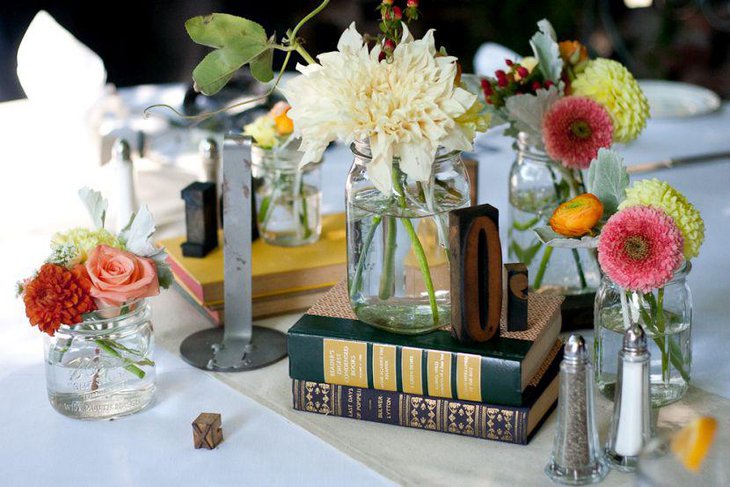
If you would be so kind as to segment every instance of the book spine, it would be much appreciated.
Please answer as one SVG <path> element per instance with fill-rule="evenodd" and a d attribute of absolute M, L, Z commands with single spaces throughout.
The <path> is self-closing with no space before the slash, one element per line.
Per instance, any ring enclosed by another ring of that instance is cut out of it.
<path fill-rule="evenodd" d="M 500 406 L 448 399 L 442 399 L 410 394 L 306 381 L 294 379 L 293 384 L 293 406 L 295 410 L 421 429 L 518 444 L 526 444 L 528 440 L 527 422 L 528 408 Z"/>
<path fill-rule="evenodd" d="M 523 402 L 521 382 L 521 362 L 510 359 L 378 343 L 326 338 L 320 336 L 291 333 L 287 336 L 290 361 L 290 377 L 294 379 L 412 394 L 514 406 L 521 406 Z"/>

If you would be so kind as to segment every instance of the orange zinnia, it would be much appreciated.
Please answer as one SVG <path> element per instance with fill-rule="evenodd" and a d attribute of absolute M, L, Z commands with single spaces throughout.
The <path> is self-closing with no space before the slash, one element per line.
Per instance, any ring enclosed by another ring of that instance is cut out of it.
<path fill-rule="evenodd" d="M 23 298 L 26 309 L 26 314 L 32 326 L 37 326 L 44 332 L 52 336 L 61 324 L 74 324 L 83 320 L 82 315 L 96 309 L 96 305 L 89 292 L 91 285 L 86 269 L 81 265 L 77 265 L 71 270 L 55 264 L 44 264 L 36 276 L 25 285 L 23 291 Z"/>

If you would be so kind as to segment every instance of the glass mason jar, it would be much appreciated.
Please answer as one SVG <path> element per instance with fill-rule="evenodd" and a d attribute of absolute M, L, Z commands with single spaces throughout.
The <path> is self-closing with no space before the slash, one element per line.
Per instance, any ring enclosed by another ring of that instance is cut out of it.
<path fill-rule="evenodd" d="M 450 324 L 450 279 L 448 249 L 448 213 L 452 210 L 469 206 L 469 181 L 460 152 L 439 151 L 433 163 L 430 181 L 424 183 L 413 180 L 402 172 L 397 158 L 393 162 L 393 194 L 385 195 L 379 191 L 368 177 L 368 167 L 371 161 L 371 153 L 368 143 L 356 142 L 351 147 L 355 159 L 349 174 L 346 189 L 348 261 L 348 286 L 351 305 L 359 319 L 375 327 L 402 334 L 420 334 Z"/>
<path fill-rule="evenodd" d="M 650 366 L 650 387 L 652 407 L 661 407 L 677 401 L 683 397 L 689 385 L 692 359 L 691 350 L 691 328 L 693 301 L 691 291 L 686 281 L 692 265 L 686 261 L 665 287 L 649 293 L 626 292 L 629 320 L 638 321 L 644 329 L 651 357 Z M 595 305 L 594 348 L 596 383 L 600 392 L 609 399 L 613 399 L 615 389 L 618 352 L 621 348 L 626 325 L 622 314 L 621 289 L 604 275 L 596 296 Z"/>
<path fill-rule="evenodd" d="M 142 299 L 118 308 L 108 308 L 91 313 L 92 316 L 77 324 L 60 326 L 53 337 L 46 335 L 45 348 L 47 391 L 52 406 L 63 415 L 78 419 L 109 419 L 138 412 L 152 403 L 155 389 L 155 365 L 152 360 L 153 344 L 153 330 L 150 318 L 151 312 L 146 300 Z"/>
<path fill-rule="evenodd" d="M 511 261 L 524 263 L 527 267 L 531 291 L 551 293 L 567 296 L 563 308 L 565 327 L 571 328 L 591 326 L 594 293 L 599 285 L 601 275 L 594 249 L 571 249 L 553 248 L 542 244 L 533 232 L 535 228 L 547 226 L 554 211 L 560 204 L 584 192 L 583 178 L 580 171 L 568 169 L 561 164 L 552 160 L 539 147 L 543 145 L 530 140 L 525 133 L 519 133 L 515 143 L 516 158 L 511 168 L 509 179 L 508 236 L 508 256 Z"/>
<path fill-rule="evenodd" d="M 257 220 L 260 234 L 267 243 L 280 246 L 298 246 L 314 243 L 319 239 L 321 231 L 320 204 L 321 200 L 321 183 L 320 162 L 307 164 L 303 169 L 299 167 L 303 154 L 295 149 L 284 148 L 275 150 L 262 148 L 255 145 L 252 148 L 252 174 L 254 178 L 254 189 L 257 212 Z"/>

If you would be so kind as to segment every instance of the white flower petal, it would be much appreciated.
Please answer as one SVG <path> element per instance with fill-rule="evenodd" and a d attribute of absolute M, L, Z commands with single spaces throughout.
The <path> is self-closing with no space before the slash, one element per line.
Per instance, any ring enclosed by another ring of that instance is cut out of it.
<path fill-rule="evenodd" d="M 399 144 L 400 168 L 403 172 L 411 178 L 417 181 L 426 182 L 430 180 L 436 149 L 429 146 L 423 143 L 408 143 L 406 144 Z"/>

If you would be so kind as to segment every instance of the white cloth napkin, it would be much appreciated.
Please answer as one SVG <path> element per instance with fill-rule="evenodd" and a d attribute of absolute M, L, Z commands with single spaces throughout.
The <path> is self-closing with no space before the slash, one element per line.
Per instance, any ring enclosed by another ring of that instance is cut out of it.
<path fill-rule="evenodd" d="M 60 25 L 45 11 L 40 10 L 36 15 L 27 30 L 20 44 L 17 54 L 17 73 L 20 83 L 28 98 L 35 104 L 43 105 L 44 110 L 69 112 L 84 117 L 104 96 L 107 73 L 102 59 Z"/>
<path fill-rule="evenodd" d="M 509 59 L 513 61 L 517 61 L 522 57 L 513 51 L 499 44 L 488 42 L 481 45 L 475 54 L 473 63 L 476 74 L 480 76 L 489 76 L 493 77 L 496 70 L 502 69 L 506 69 L 505 59 Z"/>

